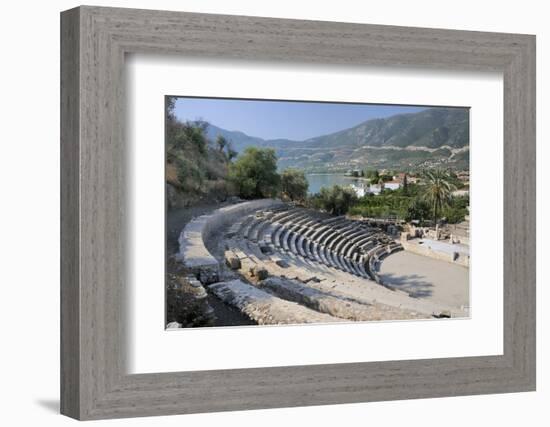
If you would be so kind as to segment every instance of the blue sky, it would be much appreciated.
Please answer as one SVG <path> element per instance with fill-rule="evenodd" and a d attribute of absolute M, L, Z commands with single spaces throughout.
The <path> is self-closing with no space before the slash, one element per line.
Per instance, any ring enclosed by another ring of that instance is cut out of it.
<path fill-rule="evenodd" d="M 386 117 L 397 114 L 419 112 L 427 107 L 418 107 L 358 104 L 301 102 L 283 101 L 247 100 L 196 98 L 182 98 L 177 99 L 175 110 L 176 116 L 182 120 L 196 120 L 200 119 L 227 130 L 239 130 L 249 135 L 269 139 L 283 138 L 295 140 L 302 140 L 334 132 L 354 126 L 369 119 Z"/>

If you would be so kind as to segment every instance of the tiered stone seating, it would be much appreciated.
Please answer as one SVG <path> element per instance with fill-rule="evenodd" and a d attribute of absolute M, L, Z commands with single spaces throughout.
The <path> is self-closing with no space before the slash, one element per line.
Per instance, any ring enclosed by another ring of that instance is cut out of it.
<path fill-rule="evenodd" d="M 291 251 L 298 254 L 302 255 L 302 253 L 299 249 L 297 245 L 297 240 L 300 234 L 300 231 L 304 228 L 304 224 L 310 223 L 312 220 L 310 216 L 306 215 L 300 220 L 296 222 L 294 226 L 289 229 L 290 237 L 288 245 Z"/>
<path fill-rule="evenodd" d="M 260 240 L 263 236 L 266 227 L 271 224 L 270 219 L 279 212 L 288 210 L 287 208 L 283 209 L 280 206 L 271 211 L 258 213 L 257 213 L 252 225 L 249 227 L 245 237 L 251 241 L 256 242 Z"/>
<path fill-rule="evenodd" d="M 248 237 L 249 240 L 254 242 L 258 242 L 263 234 L 265 227 L 270 224 L 269 223 L 268 219 L 264 217 L 263 217 L 257 222 L 256 226 L 250 229 Z"/>
<path fill-rule="evenodd" d="M 335 230 L 334 234 L 336 237 L 332 239 L 327 244 L 332 256 L 333 260 L 335 260 L 337 264 L 343 267 L 343 269 L 353 274 L 357 274 L 352 265 L 348 261 L 347 257 L 343 256 L 340 252 L 341 247 L 342 243 L 347 242 L 346 237 L 349 233 L 355 231 L 356 225 L 354 224 L 349 224 L 339 229 Z"/>
<path fill-rule="evenodd" d="M 240 225 L 237 234 L 241 236 L 245 234 L 248 224 L 253 221 L 254 217 L 252 216 L 246 216 L 240 223 Z"/>
<path fill-rule="evenodd" d="M 242 219 L 240 225 L 232 225 L 232 231 L 238 230 L 240 237 L 255 245 L 254 252 L 257 256 L 264 255 L 258 246 L 267 247 L 288 259 L 288 263 L 300 260 L 307 265 L 316 266 L 322 265 L 343 271 L 353 275 L 374 280 L 381 283 L 377 273 L 379 261 L 386 255 L 402 248 L 400 244 L 396 243 L 378 228 L 373 228 L 363 222 L 350 220 L 343 216 L 333 217 L 314 211 L 302 208 L 277 206 L 276 209 L 256 213 Z"/>
<path fill-rule="evenodd" d="M 252 231 L 261 223 L 261 219 L 259 217 L 255 216 L 251 216 L 252 219 L 246 223 L 242 230 L 242 234 L 245 238 L 250 239 L 251 239 Z"/>
<path fill-rule="evenodd" d="M 304 212 L 300 209 L 295 208 L 281 214 L 276 215 L 271 218 L 271 222 L 275 224 L 275 229 L 272 233 L 271 240 L 273 245 L 278 248 L 283 246 L 282 234 L 287 232 L 287 228 L 284 224 L 288 224 L 296 218 L 304 216 Z"/>

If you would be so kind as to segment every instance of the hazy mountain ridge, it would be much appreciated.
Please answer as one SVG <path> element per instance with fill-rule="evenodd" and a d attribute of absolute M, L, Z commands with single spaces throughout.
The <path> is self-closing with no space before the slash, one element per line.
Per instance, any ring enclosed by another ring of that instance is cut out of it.
<path fill-rule="evenodd" d="M 310 139 L 304 142 L 306 146 L 333 146 L 341 144 L 356 146 L 366 145 L 383 147 L 384 146 L 402 147 L 413 146 L 421 146 L 431 148 L 438 148 L 444 145 L 458 148 L 467 146 L 469 141 L 468 114 L 467 109 L 445 108 L 430 108 L 417 113 L 401 114 L 386 118 L 369 120 L 354 127 L 330 134 Z"/>
<path fill-rule="evenodd" d="M 285 139 L 274 139 L 268 140 L 258 137 L 250 136 L 240 131 L 232 131 L 221 128 L 209 123 L 207 131 L 207 136 L 213 140 L 219 135 L 221 135 L 231 141 L 234 149 L 240 153 L 248 146 L 253 146 L 277 148 L 283 148 L 287 146 L 291 146 L 294 144 L 298 144 L 301 142 Z"/>
<path fill-rule="evenodd" d="M 455 154 L 468 152 L 469 140 L 469 110 L 462 108 L 429 108 L 416 113 L 400 114 L 385 118 L 368 120 L 354 127 L 301 141 L 282 139 L 267 140 L 262 138 L 250 136 L 240 131 L 229 131 L 211 124 L 208 129 L 208 137 L 213 139 L 220 135 L 232 141 L 235 150 L 241 152 L 248 146 L 270 147 L 275 149 L 280 159 L 281 166 L 292 166 L 312 170 L 342 168 L 363 165 L 379 167 L 417 167 L 423 164 L 433 156 L 443 160 L 447 159 L 451 167 L 468 168 L 468 156 Z"/>

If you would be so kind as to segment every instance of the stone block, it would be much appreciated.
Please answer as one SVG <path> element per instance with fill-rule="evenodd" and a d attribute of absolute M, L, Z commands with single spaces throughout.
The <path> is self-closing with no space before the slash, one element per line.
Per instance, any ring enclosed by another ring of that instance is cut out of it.
<path fill-rule="evenodd" d="M 224 255 L 225 261 L 227 266 L 233 270 L 236 270 L 241 268 L 241 261 L 237 255 L 235 255 L 235 253 L 231 251 L 225 251 Z"/>
<path fill-rule="evenodd" d="M 436 318 L 451 318 L 451 312 L 448 310 L 444 310 L 439 313 L 440 314 L 435 315 Z"/>
<path fill-rule="evenodd" d="M 270 254 L 273 252 L 271 248 L 271 247 L 264 243 L 260 243 L 259 245 L 260 251 L 264 254 Z"/>
<path fill-rule="evenodd" d="M 289 266 L 288 262 L 280 258 L 275 258 L 274 260 L 277 266 L 281 267 L 282 268 L 288 268 Z"/>
<path fill-rule="evenodd" d="M 254 277 L 258 280 L 263 280 L 267 278 L 268 276 L 268 272 L 266 268 L 262 266 L 257 265 L 253 267 L 251 272 Z"/>
<path fill-rule="evenodd" d="M 182 328 L 182 325 L 179 323 L 175 321 L 174 321 L 172 322 L 171 322 L 166 325 L 166 329 L 177 329 Z"/>
<path fill-rule="evenodd" d="M 208 285 L 216 282 L 219 281 L 219 277 L 218 270 L 217 268 L 201 268 L 199 272 L 198 273 L 198 278 L 200 282 L 204 285 Z"/>
<path fill-rule="evenodd" d="M 191 286 L 197 288 L 202 287 L 202 285 L 199 280 L 198 280 L 193 276 L 190 275 L 190 276 L 185 277 L 185 281 Z"/>

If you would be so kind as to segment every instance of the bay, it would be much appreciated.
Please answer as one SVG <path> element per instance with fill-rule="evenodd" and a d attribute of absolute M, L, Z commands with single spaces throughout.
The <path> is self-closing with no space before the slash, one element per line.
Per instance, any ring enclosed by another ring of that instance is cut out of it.
<path fill-rule="evenodd" d="M 326 187 L 330 187 L 334 185 L 345 186 L 354 185 L 358 185 L 366 182 L 364 179 L 346 176 L 339 174 L 306 174 L 306 178 L 309 184 L 308 193 L 310 194 L 314 194 L 319 192 L 321 188 Z"/>

